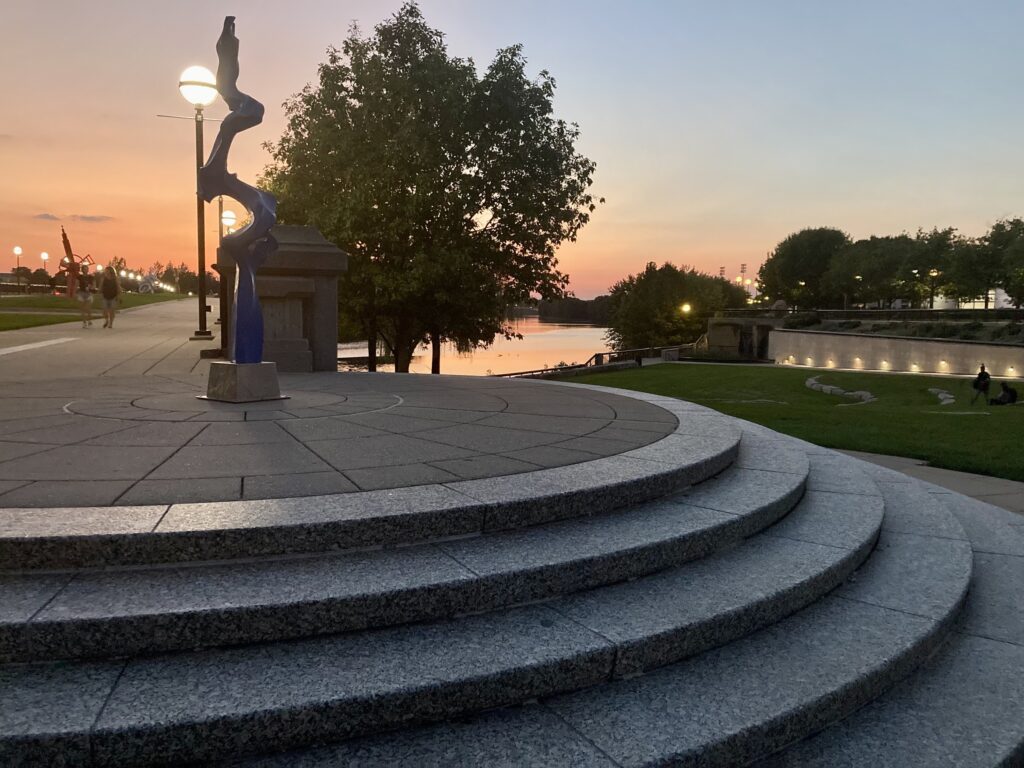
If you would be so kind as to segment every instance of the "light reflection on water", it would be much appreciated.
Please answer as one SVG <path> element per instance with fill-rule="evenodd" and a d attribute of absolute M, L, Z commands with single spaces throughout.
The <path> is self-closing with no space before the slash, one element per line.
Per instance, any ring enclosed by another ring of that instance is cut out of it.
<path fill-rule="evenodd" d="M 442 348 L 441 374 L 483 375 L 533 370 L 565 363 L 583 363 L 595 353 L 608 350 L 608 346 L 604 338 L 608 328 L 594 326 L 540 321 L 537 317 L 527 317 L 516 320 L 516 329 L 524 338 L 508 340 L 500 337 L 488 348 L 481 348 L 468 355 L 460 355 L 450 344 Z M 430 346 L 422 346 L 414 356 L 410 368 L 413 373 L 430 373 Z M 366 346 L 365 342 L 354 344 L 340 344 L 338 350 L 339 357 L 365 358 Z M 378 365 L 378 371 L 393 371 L 393 365 Z M 350 369 L 349 365 L 339 362 L 339 369 Z"/>

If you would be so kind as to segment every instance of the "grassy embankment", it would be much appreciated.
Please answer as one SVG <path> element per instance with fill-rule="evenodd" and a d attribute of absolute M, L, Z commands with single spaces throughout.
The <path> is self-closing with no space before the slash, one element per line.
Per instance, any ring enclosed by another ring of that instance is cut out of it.
<path fill-rule="evenodd" d="M 79 320 L 78 307 L 75 301 L 65 296 L 39 295 L 15 296 L 6 295 L 0 298 L 0 331 L 13 330 L 62 323 L 75 322 Z M 124 293 L 120 309 L 129 309 L 150 304 L 189 298 L 180 294 L 144 294 Z M 97 299 L 93 306 L 94 319 L 98 315 L 102 320 L 102 307 Z M 37 311 L 30 310 L 50 310 L 53 314 Z"/>
<path fill-rule="evenodd" d="M 827 447 L 917 458 L 944 468 L 1024 481 L 1024 405 L 997 407 L 969 403 L 973 393 L 969 379 L 906 374 L 857 373 L 761 366 L 692 365 L 656 365 L 648 368 L 575 377 L 569 381 L 618 387 L 686 399 Z M 820 381 L 849 391 L 868 390 L 878 398 L 874 403 L 858 404 L 846 397 L 821 394 L 804 387 L 806 378 L 820 374 Z M 937 397 L 926 390 L 933 387 L 945 389 L 957 397 L 954 405 L 940 406 Z M 1024 397 L 1024 385 L 1019 380 L 1013 384 Z M 995 395 L 1000 389 L 995 379 L 990 394 Z"/>

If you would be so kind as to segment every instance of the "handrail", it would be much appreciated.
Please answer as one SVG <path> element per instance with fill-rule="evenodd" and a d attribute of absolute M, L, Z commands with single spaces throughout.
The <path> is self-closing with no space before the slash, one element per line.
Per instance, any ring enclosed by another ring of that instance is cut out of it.
<path fill-rule="evenodd" d="M 686 344 L 663 347 L 650 347 L 621 350 L 609 350 L 595 353 L 582 364 L 577 363 L 524 371 L 496 374 L 492 374 L 493 377 L 535 376 L 550 373 L 577 370 L 590 367 L 595 367 L 606 363 L 621 362 L 623 358 L 631 358 L 660 355 L 662 350 L 669 349 L 676 349 L 680 347 L 693 345 Z M 611 359 L 604 361 L 606 357 Z"/>

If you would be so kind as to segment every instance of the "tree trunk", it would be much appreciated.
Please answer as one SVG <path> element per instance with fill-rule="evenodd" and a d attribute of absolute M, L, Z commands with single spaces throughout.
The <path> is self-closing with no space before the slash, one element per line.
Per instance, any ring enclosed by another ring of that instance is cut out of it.
<path fill-rule="evenodd" d="M 441 341 L 439 333 L 431 333 L 430 335 L 432 351 L 431 374 L 440 374 L 441 370 Z"/>
<path fill-rule="evenodd" d="M 369 373 L 377 371 L 377 347 L 378 345 L 376 316 L 373 316 L 368 323 L 367 354 L 368 363 L 367 365 Z"/>
<path fill-rule="evenodd" d="M 408 373 L 415 346 L 415 344 L 408 339 L 396 339 L 393 352 L 395 360 L 395 373 Z"/>

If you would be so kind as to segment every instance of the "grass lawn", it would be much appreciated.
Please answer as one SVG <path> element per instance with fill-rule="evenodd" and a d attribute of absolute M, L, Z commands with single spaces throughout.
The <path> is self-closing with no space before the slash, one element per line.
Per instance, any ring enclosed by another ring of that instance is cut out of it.
<path fill-rule="evenodd" d="M 1024 405 L 1000 407 L 969 403 L 973 393 L 969 379 L 906 374 L 840 372 L 782 367 L 691 364 L 667 365 L 575 377 L 566 381 L 618 387 L 686 399 L 826 447 L 918 458 L 938 467 L 1024 481 Z M 812 391 L 804 386 L 805 379 L 820 374 L 820 381 L 849 391 L 868 390 L 878 398 L 875 402 L 853 405 L 851 399 Z M 937 398 L 926 390 L 932 387 L 945 389 L 957 397 L 954 405 L 940 406 Z M 1024 386 L 1019 380 L 1012 385 L 1024 396 Z M 995 395 L 1000 389 L 995 379 L 990 394 Z"/>
<path fill-rule="evenodd" d="M 0 332 L 5 331 L 63 323 L 71 323 L 80 322 L 80 316 L 68 314 L 16 313 L 0 314 Z"/>
<path fill-rule="evenodd" d="M 5 308 L 56 309 L 78 309 L 75 299 L 64 296 L 36 295 L 12 296 L 8 294 L 0 298 L 0 313 Z M 188 298 L 186 295 L 170 293 L 152 294 L 123 293 L 122 297 L 121 310 L 160 302 L 178 300 Z M 99 302 L 98 298 L 94 302 L 94 312 Z"/>

